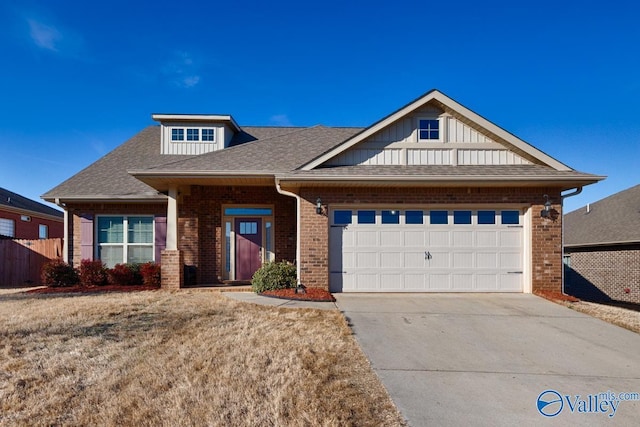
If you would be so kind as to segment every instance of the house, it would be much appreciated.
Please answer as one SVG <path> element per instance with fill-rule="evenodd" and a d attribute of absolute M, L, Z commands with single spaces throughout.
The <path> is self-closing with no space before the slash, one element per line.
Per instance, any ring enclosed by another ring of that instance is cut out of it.
<path fill-rule="evenodd" d="M 63 217 L 63 212 L 27 198 L 3 188 L 0 188 L 0 238 L 32 239 L 62 238 L 64 234 Z"/>
<path fill-rule="evenodd" d="M 231 115 L 153 114 L 159 126 L 148 127 L 104 157 L 42 196 L 65 208 L 69 245 L 64 254 L 75 264 L 86 258 L 100 258 L 107 264 L 153 260 L 162 264 L 162 287 L 248 281 L 264 261 L 287 260 L 296 262 L 299 281 L 306 286 L 327 288 L 334 292 L 531 292 L 541 289 L 560 290 L 562 285 L 562 226 L 561 201 L 563 192 L 598 182 L 602 177 L 575 171 L 434 89 L 368 127 L 264 127 L 240 126 Z M 541 216 L 546 201 L 550 208 Z"/>
<path fill-rule="evenodd" d="M 564 247 L 566 268 L 565 289 L 567 293 L 585 299 L 596 301 L 604 301 L 613 300 L 640 303 L 640 184 L 588 205 L 565 215 L 565 243 Z"/>

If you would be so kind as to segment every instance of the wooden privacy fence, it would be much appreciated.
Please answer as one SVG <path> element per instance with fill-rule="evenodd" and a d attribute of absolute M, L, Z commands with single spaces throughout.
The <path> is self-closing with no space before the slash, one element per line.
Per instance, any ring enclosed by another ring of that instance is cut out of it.
<path fill-rule="evenodd" d="M 17 240 L 5 239 L 0 239 L 0 286 L 21 286 L 29 284 L 37 285 L 41 283 L 40 273 L 43 265 L 50 260 L 62 257 L 62 238 L 56 238 L 54 239 L 28 240 L 15 239 Z"/>

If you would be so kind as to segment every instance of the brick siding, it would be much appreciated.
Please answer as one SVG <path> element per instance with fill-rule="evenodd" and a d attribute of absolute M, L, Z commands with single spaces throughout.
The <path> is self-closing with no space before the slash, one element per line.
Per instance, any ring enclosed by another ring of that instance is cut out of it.
<path fill-rule="evenodd" d="M 566 292 L 581 298 L 594 301 L 604 301 L 611 300 L 640 303 L 640 245 L 625 247 L 608 247 L 576 249 L 565 249 L 566 254 L 570 256 L 570 266 L 567 270 L 566 279 Z"/>

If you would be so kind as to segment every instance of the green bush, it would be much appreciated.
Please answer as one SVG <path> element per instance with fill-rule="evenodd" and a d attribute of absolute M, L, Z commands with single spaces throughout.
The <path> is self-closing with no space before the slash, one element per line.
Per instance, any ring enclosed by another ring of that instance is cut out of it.
<path fill-rule="evenodd" d="M 41 274 L 42 284 L 53 287 L 63 287 L 72 286 L 78 283 L 79 280 L 77 272 L 72 265 L 66 263 L 59 259 L 48 261 L 42 268 Z"/>
<path fill-rule="evenodd" d="M 251 282 L 253 291 L 258 293 L 270 290 L 289 288 L 295 287 L 297 283 L 296 277 L 297 275 L 296 266 L 289 262 L 285 261 L 279 262 L 269 262 L 264 264 L 254 275 Z"/>
<path fill-rule="evenodd" d="M 107 285 L 107 270 L 101 260 L 95 260 L 83 259 L 80 266 L 79 275 L 81 285 L 86 287 L 99 286 Z"/>

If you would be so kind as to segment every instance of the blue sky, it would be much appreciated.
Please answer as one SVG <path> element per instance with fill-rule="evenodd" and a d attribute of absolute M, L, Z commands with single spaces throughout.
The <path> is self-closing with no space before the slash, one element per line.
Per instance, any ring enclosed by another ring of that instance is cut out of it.
<path fill-rule="evenodd" d="M 320 2 L 124 1 L 94 2 L 63 0 L 40 1 L 20 0 L 0 3 L 0 47 L 2 63 L 0 77 L 0 186 L 33 199 L 82 169 L 153 122 L 151 113 L 216 113 L 233 115 L 240 125 L 290 125 L 367 126 L 434 87 L 526 141 L 577 170 L 608 176 L 605 181 L 585 188 L 581 195 L 564 200 L 567 212 L 640 183 L 640 6 L 637 1 L 541 1 L 533 2 L 496 1 L 324 1 Z"/>

